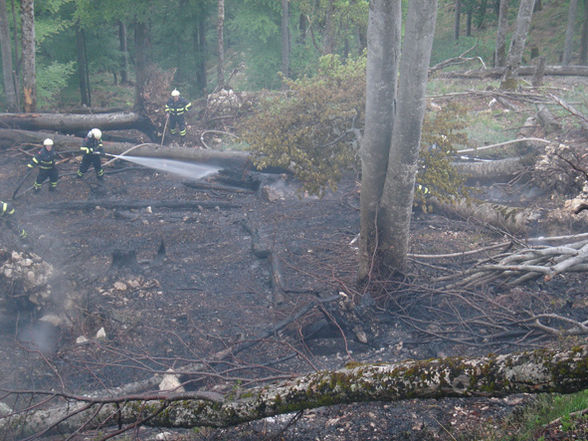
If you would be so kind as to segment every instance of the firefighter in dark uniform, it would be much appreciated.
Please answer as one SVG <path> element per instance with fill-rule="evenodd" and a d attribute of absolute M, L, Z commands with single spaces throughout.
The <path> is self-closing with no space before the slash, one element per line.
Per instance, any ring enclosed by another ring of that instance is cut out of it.
<path fill-rule="evenodd" d="M 26 239 L 28 235 L 24 229 L 19 227 L 17 223 L 13 221 L 15 210 L 10 204 L 0 200 L 0 220 L 5 224 L 16 234 L 22 239 Z"/>
<path fill-rule="evenodd" d="M 43 147 L 31 160 L 27 165 L 28 168 L 33 168 L 37 166 L 39 167 L 39 172 L 33 187 L 36 192 L 40 190 L 44 181 L 49 177 L 49 191 L 53 191 L 56 189 L 58 178 L 58 172 L 55 163 L 55 152 L 53 149 L 53 140 L 47 137 L 43 142 Z"/>
<path fill-rule="evenodd" d="M 92 164 L 93 165 L 98 180 L 102 182 L 104 178 L 104 170 L 101 164 L 101 156 L 104 155 L 104 148 L 101 140 L 102 136 L 101 130 L 97 128 L 93 128 L 88 133 L 80 149 L 84 154 L 77 173 L 77 178 L 81 179 Z"/>
<path fill-rule="evenodd" d="M 170 134 L 175 135 L 179 133 L 182 144 L 186 133 L 186 126 L 184 116 L 184 114 L 190 110 L 192 104 L 182 97 L 177 89 L 174 89 L 171 93 L 171 97 L 168 101 L 165 107 L 165 112 L 168 112 L 169 120 Z"/>

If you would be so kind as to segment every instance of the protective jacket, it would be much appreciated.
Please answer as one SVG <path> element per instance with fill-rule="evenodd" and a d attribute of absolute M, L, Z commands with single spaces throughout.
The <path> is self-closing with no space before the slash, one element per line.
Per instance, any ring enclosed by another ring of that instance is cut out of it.
<path fill-rule="evenodd" d="M 43 147 L 31 160 L 27 165 L 27 167 L 32 168 L 36 166 L 43 170 L 52 170 L 55 166 L 55 152 L 53 149 L 50 151 Z"/>
<path fill-rule="evenodd" d="M 169 113 L 171 117 L 172 116 L 179 116 L 190 110 L 192 104 L 184 98 L 181 95 L 176 102 L 172 97 L 169 99 L 165 107 L 165 111 Z"/>
<path fill-rule="evenodd" d="M 87 136 L 84 140 L 82 145 L 80 148 L 84 153 L 80 166 L 77 172 L 77 177 L 82 178 L 91 165 L 95 170 L 97 178 L 102 181 L 104 177 L 104 169 L 102 168 L 100 156 L 105 154 L 102 141 L 91 136 Z"/>
<path fill-rule="evenodd" d="M 104 154 L 104 150 L 103 146 L 102 141 L 97 139 L 93 137 L 86 137 L 83 142 L 82 146 L 80 148 L 86 155 L 91 154 L 95 154 L 100 155 Z"/>

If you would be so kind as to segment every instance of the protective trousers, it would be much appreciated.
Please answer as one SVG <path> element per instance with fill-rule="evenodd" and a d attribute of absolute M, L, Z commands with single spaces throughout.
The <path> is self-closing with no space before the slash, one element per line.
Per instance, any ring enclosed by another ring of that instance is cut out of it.
<path fill-rule="evenodd" d="M 95 154 L 85 154 L 82 159 L 79 169 L 77 173 L 78 177 L 83 177 L 83 176 L 92 164 L 94 168 L 98 179 L 102 180 L 104 175 L 104 169 L 102 168 L 100 156 Z"/>
<path fill-rule="evenodd" d="M 56 189 L 58 178 L 58 172 L 56 166 L 51 168 L 40 168 L 35 182 L 33 185 L 34 191 L 38 191 L 42 188 L 42 184 L 48 177 L 50 182 L 49 189 L 51 191 Z"/>

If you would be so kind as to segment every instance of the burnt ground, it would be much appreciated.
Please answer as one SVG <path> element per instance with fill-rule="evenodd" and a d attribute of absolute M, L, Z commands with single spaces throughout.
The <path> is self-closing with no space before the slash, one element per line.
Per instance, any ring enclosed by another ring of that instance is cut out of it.
<path fill-rule="evenodd" d="M 255 378 L 281 378 L 318 369 L 337 368 L 350 361 L 390 361 L 459 355 L 478 355 L 574 342 L 532 333 L 497 339 L 475 338 L 459 329 L 444 335 L 448 323 L 461 326 L 445 312 L 458 304 L 456 297 L 445 297 L 428 283 L 438 276 L 469 267 L 471 261 L 456 258 L 441 268 L 436 264 L 411 261 L 409 274 L 403 282 L 371 286 L 362 303 L 355 282 L 357 255 L 352 243 L 359 230 L 359 195 L 356 180 L 348 175 L 335 193 L 329 193 L 323 198 L 297 197 L 295 181 L 278 174 L 263 177 L 282 198 L 270 202 L 257 191 L 201 190 L 185 186 L 181 177 L 139 168 L 120 170 L 130 164 L 119 164 L 109 170 L 104 188 L 98 187 L 91 170 L 82 182 L 72 179 L 77 162 L 61 163 L 58 192 L 48 193 L 46 184 L 40 193 L 25 192 L 15 203 L 21 224 L 30 232 L 30 249 L 55 267 L 53 304 L 40 311 L 27 311 L 5 322 L 0 340 L 2 384 L 11 389 L 48 389 L 61 387 L 71 391 L 90 391 L 140 380 L 167 369 L 199 362 L 203 365 L 185 379 L 187 388 L 200 388 L 229 393 L 256 382 Z M 534 398 L 524 395 L 505 398 L 479 399 L 410 400 L 397 403 L 369 403 L 308 410 L 293 421 L 294 414 L 224 429 L 175 432 L 166 439 L 206 440 L 261 439 L 308 440 L 359 440 L 476 439 L 474 434 L 489 433 L 503 418 Z M 471 221 L 415 212 L 411 241 L 411 253 L 445 253 L 472 249 L 504 239 L 503 232 Z M 518 290 L 502 291 L 487 287 L 481 292 L 501 301 L 578 317 L 586 316 L 585 275 L 572 273 L 547 282 L 531 282 Z M 342 314 L 337 325 L 329 324 L 320 308 L 314 307 L 284 328 L 258 341 L 258 336 L 317 300 L 341 292 L 358 303 L 356 316 L 373 324 L 365 328 L 370 340 L 367 345 L 359 342 Z M 55 209 L 62 201 L 98 201 L 102 199 L 125 201 L 181 201 L 203 202 L 197 209 L 156 208 L 106 209 L 95 204 L 84 210 Z M 0 151 L 2 198 L 9 198 L 21 175 L 27 158 L 16 150 Z M 277 257 L 284 290 L 283 302 L 276 302 L 272 294 L 271 259 L 257 257 L 251 248 L 258 239 Z M 49 311 L 68 318 L 59 328 L 40 325 L 38 318 Z M 213 355 L 244 342 L 256 343 L 221 362 Z M 12 236 L 2 231 L 3 245 L 21 247 Z M 113 263 L 113 255 L 131 255 L 130 263 Z M 227 184 L 218 176 L 205 180 L 213 184 Z M 106 339 L 94 338 L 100 327 L 106 331 Z M 138 440 L 160 432 L 145 429 Z M 79 336 L 88 337 L 89 344 L 75 343 Z M 545 199 L 525 202 L 545 206 Z"/>

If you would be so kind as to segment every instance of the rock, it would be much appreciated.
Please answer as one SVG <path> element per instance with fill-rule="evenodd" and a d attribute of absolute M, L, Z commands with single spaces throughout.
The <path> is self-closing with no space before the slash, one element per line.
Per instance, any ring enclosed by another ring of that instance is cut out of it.
<path fill-rule="evenodd" d="M 118 281 L 114 283 L 114 288 L 119 291 L 123 291 L 127 290 L 127 285 L 123 282 Z"/>
<path fill-rule="evenodd" d="M 43 322 L 47 322 L 56 327 L 61 327 L 64 323 L 64 319 L 55 314 L 49 313 L 51 314 L 46 314 L 42 317 L 39 320 Z"/>
<path fill-rule="evenodd" d="M 96 338 L 100 340 L 106 338 L 106 333 L 104 327 L 101 327 L 96 334 Z"/>
<path fill-rule="evenodd" d="M 76 340 L 76 344 L 81 345 L 89 343 L 89 340 L 84 336 L 79 336 Z"/>
<path fill-rule="evenodd" d="M 162 380 L 159 385 L 159 390 L 162 390 L 178 392 L 185 392 L 185 390 L 181 384 L 177 375 L 173 374 L 173 370 L 168 369 L 166 374 L 164 375 Z"/>

